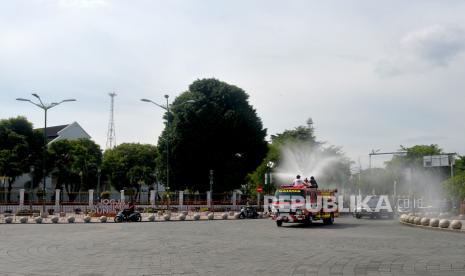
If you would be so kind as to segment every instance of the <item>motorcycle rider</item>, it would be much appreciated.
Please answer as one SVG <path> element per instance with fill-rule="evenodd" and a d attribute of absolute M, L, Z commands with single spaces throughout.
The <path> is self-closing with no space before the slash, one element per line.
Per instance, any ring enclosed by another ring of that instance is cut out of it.
<path fill-rule="evenodd" d="M 124 209 L 123 214 L 127 217 L 133 213 L 135 212 L 135 206 L 133 202 L 131 200 L 128 204 L 128 208 Z"/>

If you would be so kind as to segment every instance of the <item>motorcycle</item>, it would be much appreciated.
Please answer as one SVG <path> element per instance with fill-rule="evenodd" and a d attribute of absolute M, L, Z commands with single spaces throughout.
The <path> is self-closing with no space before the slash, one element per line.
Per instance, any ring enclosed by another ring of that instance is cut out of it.
<path fill-rule="evenodd" d="M 114 219 L 114 222 L 117 223 L 125 221 L 128 222 L 138 222 L 142 221 L 142 217 L 140 213 L 136 211 L 132 212 L 131 213 L 129 209 L 124 209 L 117 214 Z"/>
<path fill-rule="evenodd" d="M 243 219 L 246 218 L 252 218 L 254 219 L 259 217 L 258 213 L 254 208 L 250 206 L 245 206 L 247 207 L 242 207 L 240 213 L 239 218 Z"/>

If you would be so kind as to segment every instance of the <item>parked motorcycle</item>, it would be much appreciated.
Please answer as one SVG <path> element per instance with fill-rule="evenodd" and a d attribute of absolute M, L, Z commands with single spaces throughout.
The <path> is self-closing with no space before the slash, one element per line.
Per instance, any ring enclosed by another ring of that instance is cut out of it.
<path fill-rule="evenodd" d="M 249 206 L 244 206 L 246 207 L 242 207 L 240 213 L 239 218 L 243 219 L 246 218 L 252 218 L 254 219 L 259 217 L 258 212 L 253 207 Z"/>
<path fill-rule="evenodd" d="M 136 211 L 135 211 L 131 213 L 129 209 L 125 209 L 121 211 L 115 216 L 114 221 L 115 222 L 117 223 L 126 221 L 127 222 L 138 222 L 142 221 L 142 217 L 140 213 Z"/>

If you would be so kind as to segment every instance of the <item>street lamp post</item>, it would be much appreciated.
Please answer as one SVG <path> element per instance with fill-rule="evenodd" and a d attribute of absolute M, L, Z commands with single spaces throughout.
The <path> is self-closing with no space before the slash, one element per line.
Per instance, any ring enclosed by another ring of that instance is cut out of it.
<path fill-rule="evenodd" d="M 157 206 L 158 201 L 157 203 L 158 191 L 158 182 L 156 180 L 156 173 L 154 172 L 151 174 L 154 180 L 154 199 L 153 206 L 154 204 L 156 210 Z"/>
<path fill-rule="evenodd" d="M 83 174 L 84 176 L 82 169 L 79 173 L 80 179 L 80 185 L 78 193 L 79 197 L 79 204 L 81 204 L 81 189 L 83 185 Z"/>
<path fill-rule="evenodd" d="M 273 161 L 269 161 L 268 163 L 267 161 L 267 173 L 265 181 L 266 185 L 266 190 L 269 195 L 271 191 L 272 180 L 271 171 L 272 170 L 274 166 L 274 162 Z"/>
<path fill-rule="evenodd" d="M 210 193 L 210 206 L 209 206 L 212 211 L 213 211 L 213 192 L 214 176 L 214 171 L 212 168 L 209 172 L 209 177 Z"/>
<path fill-rule="evenodd" d="M 168 104 L 169 95 L 165 95 L 164 97 L 166 98 L 166 106 L 161 105 L 151 100 L 147 99 L 141 99 L 141 101 L 151 103 L 167 111 L 167 129 L 166 148 L 166 152 L 167 150 L 166 157 L 166 171 L 167 175 L 166 182 L 166 190 L 170 189 L 169 188 L 169 125 L 169 102 Z"/>
<path fill-rule="evenodd" d="M 43 214 L 45 214 L 45 210 L 46 188 L 46 160 L 47 138 L 47 111 L 52 108 L 62 103 L 76 101 L 75 99 L 66 99 L 59 102 L 53 102 L 49 104 L 44 103 L 41 99 L 39 95 L 35 93 L 32 93 L 32 97 L 33 96 L 40 102 L 33 102 L 32 100 L 23 98 L 16 98 L 16 100 L 21 101 L 29 102 L 34 105 L 40 108 L 44 111 L 44 133 L 43 137 L 44 141 L 43 150 L 42 162 L 43 178 L 43 195 L 42 193 L 43 201 L 42 199 L 43 205 Z"/>
<path fill-rule="evenodd" d="M 170 113 L 168 99 L 169 99 L 169 95 L 164 95 L 165 99 L 166 97 L 166 102 L 167 120 L 167 135 L 166 148 L 167 154 L 166 152 L 167 164 L 166 170 L 167 176 L 167 189 L 169 193 L 170 182 L 169 184 L 170 177 L 169 170 L 169 151 L 170 125 Z M 168 201 L 170 200 L 169 195 L 168 193 Z"/>
<path fill-rule="evenodd" d="M 35 166 L 31 165 L 30 168 L 31 181 L 30 182 L 28 195 L 28 199 L 30 207 L 30 211 L 32 212 L 32 202 L 33 196 L 32 198 L 33 192 L 32 193 L 34 181 L 34 176 Z"/>
<path fill-rule="evenodd" d="M 100 200 L 100 191 L 101 193 L 100 189 L 101 191 L 100 185 L 101 187 L 100 183 L 101 177 L 101 171 L 102 171 L 100 167 L 97 170 L 97 195 Z"/>
<path fill-rule="evenodd" d="M 166 186 L 165 190 L 168 197 L 168 203 L 169 205 L 170 195 L 169 191 L 170 189 L 170 170 L 169 161 L 170 153 L 169 149 L 170 131 L 170 112 L 169 99 L 169 95 L 164 95 L 164 96 L 166 100 L 166 106 L 162 105 L 159 104 L 149 99 L 144 98 L 140 101 L 151 103 L 167 111 L 167 127 L 166 148 Z M 197 102 L 194 100 L 188 100 L 183 102 L 184 103 L 190 103 Z"/>

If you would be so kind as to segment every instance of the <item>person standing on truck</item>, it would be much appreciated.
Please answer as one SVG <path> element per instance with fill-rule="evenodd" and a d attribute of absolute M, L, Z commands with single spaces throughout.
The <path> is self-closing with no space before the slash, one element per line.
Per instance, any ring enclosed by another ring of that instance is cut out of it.
<path fill-rule="evenodd" d="M 310 188 L 311 186 L 309 182 L 309 180 L 310 179 L 306 178 L 304 179 L 304 183 L 303 183 L 305 186 Z"/>
<path fill-rule="evenodd" d="M 302 180 L 300 175 L 297 175 L 295 181 L 294 179 L 293 184 L 294 186 L 298 185 L 302 185 L 304 183 L 303 180 Z"/>
<path fill-rule="evenodd" d="M 310 187 L 313 188 L 318 188 L 318 185 L 314 177 L 312 175 L 310 178 Z"/>

